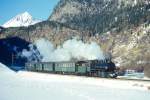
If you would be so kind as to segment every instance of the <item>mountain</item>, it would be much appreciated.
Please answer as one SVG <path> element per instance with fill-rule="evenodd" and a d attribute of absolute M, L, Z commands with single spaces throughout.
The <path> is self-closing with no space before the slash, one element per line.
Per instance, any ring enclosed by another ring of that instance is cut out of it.
<path fill-rule="evenodd" d="M 7 28 L 10 27 L 17 27 L 26 26 L 33 25 L 41 21 L 34 19 L 33 19 L 31 15 L 27 12 L 23 12 L 25 13 L 19 14 L 11 19 L 7 22 L 4 24 L 3 23 L 3 27 Z"/>
<path fill-rule="evenodd" d="M 90 31 L 94 34 L 97 33 L 101 33 L 106 32 L 111 30 L 122 31 L 122 30 L 131 28 L 136 27 L 141 24 L 145 22 L 149 21 L 150 16 L 149 12 L 150 14 L 149 0 L 60 0 L 60 1 L 54 10 L 52 15 L 50 16 L 48 20 L 53 21 L 54 21 L 65 24 L 73 28 L 84 31 L 86 30 Z"/>
<path fill-rule="evenodd" d="M 110 54 L 112 58 L 116 65 L 122 68 L 137 68 L 141 69 L 146 66 L 150 66 L 149 60 L 150 58 L 150 4 L 149 0 L 60 0 L 60 1 L 55 8 L 52 14 L 49 16 L 48 20 L 32 25 L 28 27 L 22 27 L 2 29 L 0 33 L 0 38 L 8 38 L 16 36 L 29 42 L 33 42 L 39 38 L 45 38 L 51 41 L 57 46 L 63 43 L 63 42 L 76 36 L 83 40 L 85 42 L 95 41 L 100 45 L 104 52 Z"/>
<path fill-rule="evenodd" d="M 123 68 L 137 68 L 142 69 L 142 67 L 146 66 L 150 66 L 149 63 L 150 53 L 149 48 L 150 50 L 150 40 L 149 36 L 150 30 L 150 1 L 148 0 L 60 0 L 60 1 L 55 8 L 52 14 L 48 19 L 49 21 L 53 21 L 59 23 L 64 24 L 72 29 L 78 30 L 81 34 L 85 32 L 90 36 L 80 35 L 83 36 L 84 40 L 88 37 L 88 41 L 93 40 L 91 41 L 95 41 L 100 44 L 103 49 L 105 52 L 109 52 L 112 56 L 113 61 L 119 66 Z"/>

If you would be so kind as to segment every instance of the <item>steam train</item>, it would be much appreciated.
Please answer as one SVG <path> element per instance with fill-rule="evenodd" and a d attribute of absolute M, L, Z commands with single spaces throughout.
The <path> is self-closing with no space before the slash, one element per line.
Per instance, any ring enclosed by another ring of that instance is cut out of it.
<path fill-rule="evenodd" d="M 42 72 L 53 73 L 60 74 L 77 75 L 82 75 L 95 77 L 110 78 L 115 78 L 117 77 L 117 73 L 115 64 L 109 59 L 104 59 L 106 60 L 94 60 L 78 61 L 70 61 L 54 62 L 29 62 L 25 64 L 25 69 L 28 71 Z"/>

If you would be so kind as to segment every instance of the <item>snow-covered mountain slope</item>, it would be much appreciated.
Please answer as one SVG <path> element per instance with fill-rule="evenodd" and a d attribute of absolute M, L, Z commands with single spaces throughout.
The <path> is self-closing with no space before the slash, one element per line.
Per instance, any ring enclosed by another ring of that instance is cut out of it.
<path fill-rule="evenodd" d="M 149 91 L 144 89 L 144 86 L 147 85 L 149 86 L 149 83 L 145 83 L 143 84 L 139 82 L 123 81 L 119 81 L 108 79 L 88 78 L 84 77 L 56 75 L 48 74 L 42 74 L 31 72 L 20 72 L 14 73 L 10 70 L 4 65 L 0 63 L 0 100 L 149 100 L 150 96 L 150 95 Z"/>
<path fill-rule="evenodd" d="M 10 27 L 17 27 L 26 26 L 33 25 L 41 21 L 39 20 L 37 20 L 32 17 L 28 12 L 23 12 L 25 13 L 19 14 L 11 19 L 7 22 L 4 24 L 3 23 L 3 27 L 7 28 Z"/>

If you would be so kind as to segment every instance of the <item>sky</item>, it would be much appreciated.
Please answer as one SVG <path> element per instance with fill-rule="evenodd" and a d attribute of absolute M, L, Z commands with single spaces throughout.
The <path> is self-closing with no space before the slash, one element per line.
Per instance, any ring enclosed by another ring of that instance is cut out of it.
<path fill-rule="evenodd" d="M 60 0 L 0 0 L 0 25 L 2 25 L 13 17 L 14 17 L 18 14 L 22 13 L 26 11 L 32 15 L 34 19 L 35 18 L 40 20 L 44 20 L 48 19 L 48 18 L 52 12 L 54 8 L 59 1 Z"/>

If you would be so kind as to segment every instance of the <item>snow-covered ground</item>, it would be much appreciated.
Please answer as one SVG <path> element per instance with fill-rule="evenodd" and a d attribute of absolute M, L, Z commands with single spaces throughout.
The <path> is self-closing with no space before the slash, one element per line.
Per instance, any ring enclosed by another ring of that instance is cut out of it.
<path fill-rule="evenodd" d="M 49 74 L 45 74 L 29 72 L 20 72 L 16 73 L 12 71 L 2 64 L 0 62 L 0 100 L 149 100 L 150 96 L 150 90 L 147 89 L 148 86 L 150 86 L 150 83 L 146 82 L 141 82 L 125 81 L 109 79 L 89 78 L 85 77 L 69 76 L 65 76 Z"/>

